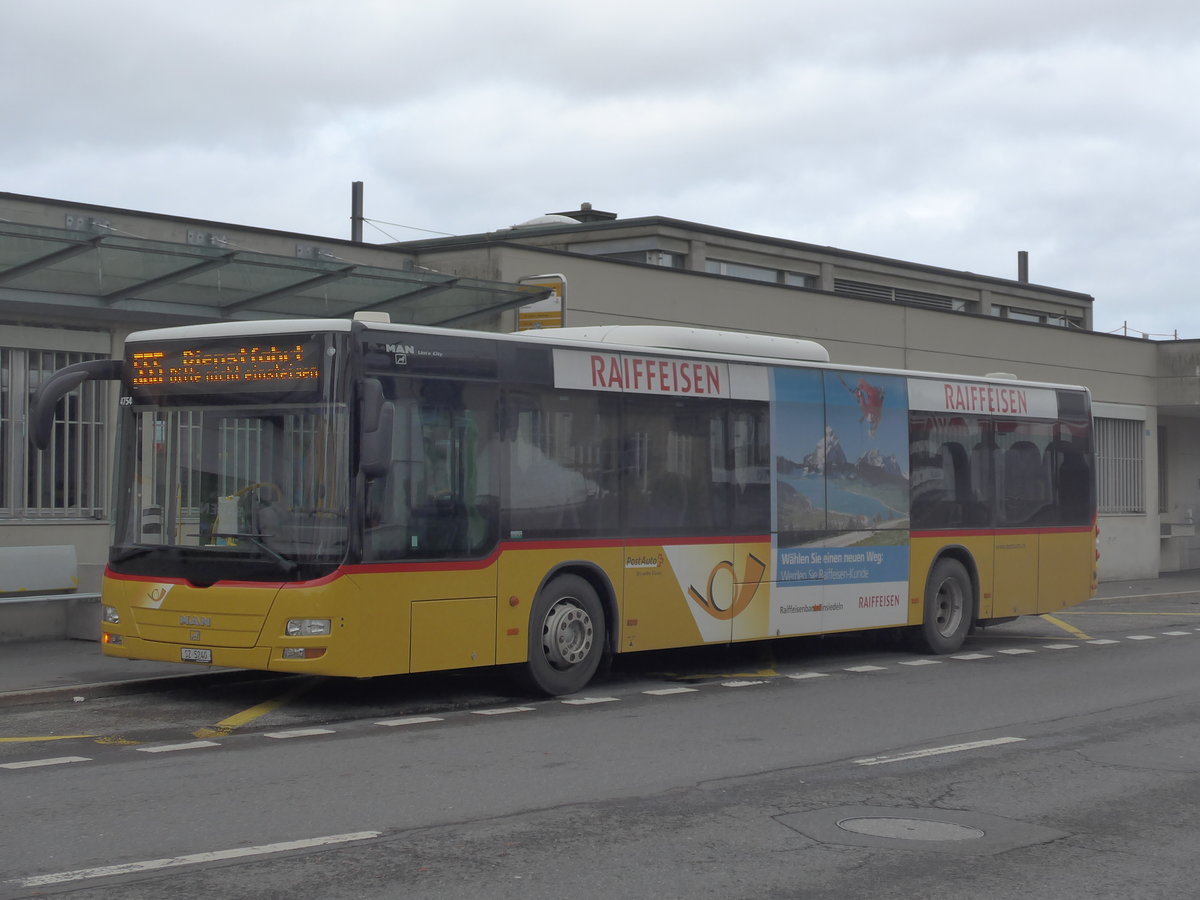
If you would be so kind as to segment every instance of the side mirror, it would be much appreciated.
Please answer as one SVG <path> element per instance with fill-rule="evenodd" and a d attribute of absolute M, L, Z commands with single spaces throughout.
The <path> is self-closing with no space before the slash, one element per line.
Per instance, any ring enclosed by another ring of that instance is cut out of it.
<path fill-rule="evenodd" d="M 30 420 L 30 439 L 38 450 L 44 450 L 48 447 L 53 429 L 55 411 L 58 403 L 65 395 L 76 388 L 86 380 L 120 380 L 123 363 L 121 359 L 100 359 L 77 363 L 58 370 L 40 385 L 34 396 Z"/>
<path fill-rule="evenodd" d="M 385 398 L 381 383 L 376 379 L 367 379 L 362 382 L 359 401 L 359 442 L 361 471 L 367 478 L 376 478 L 386 474 L 392 459 L 392 441 L 394 414 L 394 404 Z"/>

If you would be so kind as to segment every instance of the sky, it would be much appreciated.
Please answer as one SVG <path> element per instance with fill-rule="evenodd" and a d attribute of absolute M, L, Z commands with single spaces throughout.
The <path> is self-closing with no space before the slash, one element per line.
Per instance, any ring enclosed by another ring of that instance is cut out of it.
<path fill-rule="evenodd" d="M 323 236 L 349 238 L 351 183 L 363 181 L 367 242 L 487 232 L 587 203 L 625 218 L 655 215 L 992 276 L 1016 278 L 1018 251 L 1028 251 L 1030 281 L 1094 296 L 1094 330 L 1200 340 L 1200 298 L 1193 287 L 1200 234 L 1200 5 L 1191 0 L 817 0 L 505 0 L 325 0 L 208 0 L 196 4 L 157 0 L 0 0 L 0 191 Z"/>

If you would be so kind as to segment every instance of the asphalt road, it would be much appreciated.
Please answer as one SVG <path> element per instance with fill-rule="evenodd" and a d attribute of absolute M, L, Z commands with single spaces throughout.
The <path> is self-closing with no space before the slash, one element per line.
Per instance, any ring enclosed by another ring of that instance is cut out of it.
<path fill-rule="evenodd" d="M 6 710 L 0 751 L 0 897 L 46 896 L 155 898 L 178 893 L 227 897 L 586 898 L 1123 897 L 1195 897 L 1193 860 L 1200 830 L 1200 604 L 1182 596 L 1128 606 L 1120 600 L 1095 601 L 1054 620 L 1024 620 L 976 635 L 953 657 L 921 657 L 881 640 L 800 641 L 714 651 L 645 655 L 619 661 L 611 678 L 569 702 L 514 698 L 491 673 L 371 682 L 277 679 Z"/>

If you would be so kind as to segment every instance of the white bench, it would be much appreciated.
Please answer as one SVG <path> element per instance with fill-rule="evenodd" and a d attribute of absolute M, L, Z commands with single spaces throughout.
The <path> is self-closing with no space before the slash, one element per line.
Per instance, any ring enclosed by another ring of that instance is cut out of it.
<path fill-rule="evenodd" d="M 0 547 L 0 643 L 71 638 L 99 640 L 99 593 L 78 592 L 79 584 L 77 554 L 72 544 L 26 547 Z"/>

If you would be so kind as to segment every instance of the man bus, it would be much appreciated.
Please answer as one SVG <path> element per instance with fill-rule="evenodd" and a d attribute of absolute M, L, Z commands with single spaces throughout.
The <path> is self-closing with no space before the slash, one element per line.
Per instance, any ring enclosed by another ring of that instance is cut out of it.
<path fill-rule="evenodd" d="M 834 365 L 819 344 L 795 339 L 661 326 L 611 326 L 505 335 L 346 320 L 288 320 L 169 327 L 130 334 L 123 359 L 85 362 L 57 372 L 40 393 L 33 422 L 36 444 L 54 440 L 54 402 L 89 377 L 119 381 L 114 536 L 102 593 L 102 652 L 117 657 L 356 677 L 499 665 L 517 667 L 530 687 L 549 696 L 580 691 L 609 653 L 874 629 L 903 629 L 930 653 L 953 653 L 975 624 L 1062 609 L 1091 597 L 1096 581 L 1095 469 L 1089 394 L 1081 387 Z"/>

